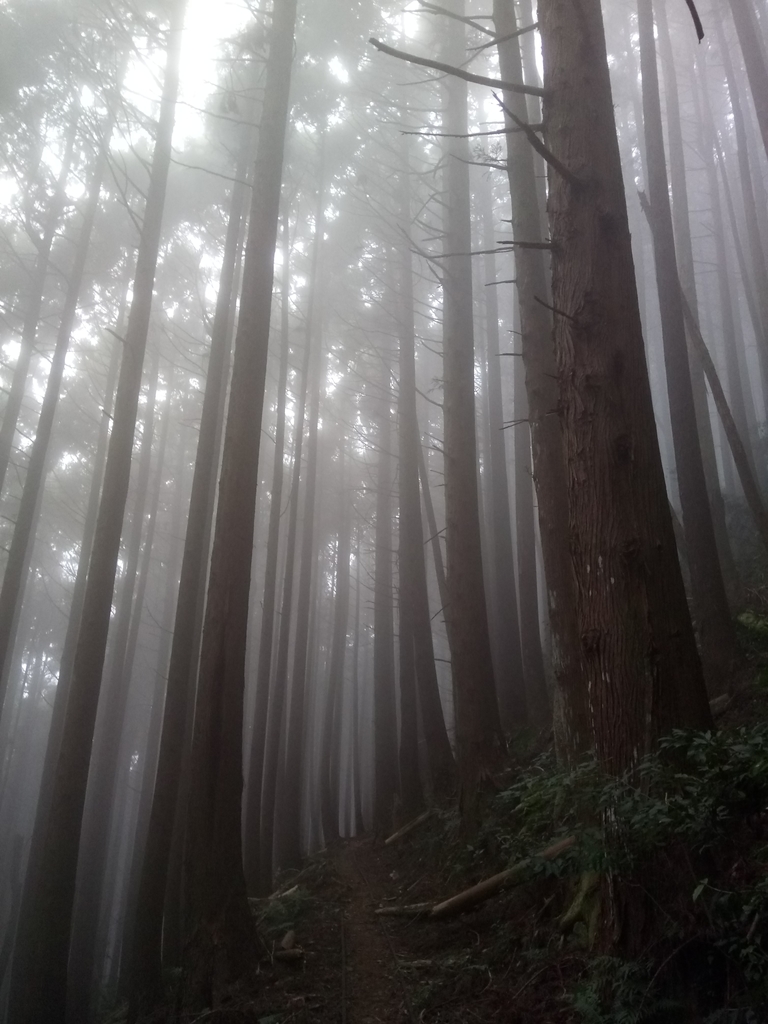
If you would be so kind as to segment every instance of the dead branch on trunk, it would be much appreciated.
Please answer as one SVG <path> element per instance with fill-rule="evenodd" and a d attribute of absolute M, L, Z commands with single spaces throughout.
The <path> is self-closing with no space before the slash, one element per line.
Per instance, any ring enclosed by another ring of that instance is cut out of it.
<path fill-rule="evenodd" d="M 428 67 L 475 84 L 479 84 L 521 94 L 543 97 L 546 91 L 537 87 L 521 85 L 470 73 L 458 67 L 418 56 L 391 47 L 374 38 L 370 38 L 368 42 L 381 52 L 413 64 Z"/>
<path fill-rule="evenodd" d="M 538 137 L 533 126 L 523 121 L 513 113 L 498 95 L 494 92 L 494 97 L 504 112 L 517 127 L 524 132 L 533 149 L 566 181 L 570 183 L 575 188 L 582 186 L 582 181 L 561 162 Z M 503 89 L 508 92 L 508 87 L 504 84 Z"/>

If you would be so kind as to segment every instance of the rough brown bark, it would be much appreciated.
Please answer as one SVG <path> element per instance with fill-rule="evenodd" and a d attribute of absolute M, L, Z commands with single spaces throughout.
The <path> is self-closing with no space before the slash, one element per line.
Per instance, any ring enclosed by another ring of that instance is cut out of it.
<path fill-rule="evenodd" d="M 576 759 L 591 746 L 586 684 L 581 661 L 580 641 L 576 619 L 576 584 L 568 548 L 564 541 L 568 531 L 567 478 L 560 419 L 557 414 L 559 399 L 551 317 L 545 306 L 550 289 L 544 252 L 538 248 L 517 248 L 515 262 L 521 326 L 521 341 L 532 449 L 533 472 L 538 502 L 538 513 L 552 640 L 552 657 L 555 680 L 554 711 L 556 747 L 562 760 Z M 544 240 L 533 151 L 523 134 L 510 131 L 507 136 L 508 173 L 512 198 L 512 231 L 516 240 L 540 242 Z M 521 81 L 523 73 L 519 47 L 511 39 L 498 47 L 503 76 Z M 495 0 L 494 21 L 498 35 L 503 38 L 516 29 L 514 8 L 510 0 Z M 522 121 L 528 113 L 524 99 L 505 92 L 504 105 Z M 507 129 L 515 127 L 506 112 Z"/>
<path fill-rule="evenodd" d="M 577 583 L 577 615 L 599 762 L 611 773 L 631 772 L 658 735 L 676 726 L 711 727 L 712 722 L 678 561 L 657 440 L 641 328 L 600 1 L 541 0 L 539 7 L 547 98 L 544 107 L 546 145 L 580 183 L 575 185 L 550 169 L 549 216 L 552 246 L 554 333 L 568 481 L 568 537 Z M 633 890 L 614 878 L 603 930 L 604 944 L 628 951 L 637 948 L 641 926 Z"/>

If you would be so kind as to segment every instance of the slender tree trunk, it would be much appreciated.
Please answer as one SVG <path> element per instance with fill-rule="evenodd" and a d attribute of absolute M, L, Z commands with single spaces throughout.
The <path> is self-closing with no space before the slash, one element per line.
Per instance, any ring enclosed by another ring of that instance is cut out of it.
<path fill-rule="evenodd" d="M 262 790 L 273 655 L 279 540 L 284 474 L 285 418 L 289 349 L 290 251 L 288 217 L 283 222 L 283 244 L 281 324 L 281 348 L 276 411 L 275 445 L 262 610 L 262 614 L 248 779 L 246 794 L 244 839 L 244 866 L 249 892 L 259 892 L 261 874 L 259 865 L 262 800 Z"/>
<path fill-rule="evenodd" d="M 111 348 L 104 394 L 104 404 L 95 454 L 91 487 L 85 518 L 77 572 L 70 607 L 69 620 L 59 667 L 59 674 L 50 726 L 46 746 L 26 869 L 19 917 L 22 922 L 27 920 L 39 885 L 40 862 L 53 793 L 53 787 L 65 717 L 73 657 L 78 635 L 89 560 L 94 536 L 107 450 L 111 413 L 120 355 L 120 346 L 115 343 Z M 16 942 L 22 943 L 27 940 L 25 932 L 21 930 Z M 123 319 L 123 309 L 118 318 L 118 332 Z"/>
<path fill-rule="evenodd" d="M 415 336 L 412 257 L 407 245 L 399 249 L 399 279 L 397 288 L 399 349 L 399 389 L 398 393 L 399 437 L 400 544 L 399 558 L 400 612 L 399 631 L 401 652 L 404 644 L 413 651 L 407 655 L 412 659 L 432 786 L 438 792 L 444 792 L 454 781 L 455 767 L 440 697 L 436 670 L 426 571 L 425 548 L 419 489 L 419 459 L 421 448 L 416 402 Z M 410 220 L 410 200 L 408 150 L 404 148 L 400 188 L 400 208 L 401 226 L 405 231 Z M 405 788 L 401 763 L 401 785 Z M 401 662 L 401 691 L 403 667 Z"/>
<path fill-rule="evenodd" d="M 172 645 L 174 619 L 183 551 L 182 534 L 182 516 L 186 494 L 186 444 L 180 443 L 173 479 L 175 483 L 169 526 L 170 549 L 162 562 L 166 581 L 163 602 L 162 632 L 157 661 L 157 678 L 154 685 L 147 742 L 141 769 L 141 794 L 126 899 L 119 977 L 121 994 L 130 995 L 131 957 L 134 946 L 133 937 L 137 916 L 137 903 L 146 843 L 148 836 L 163 723 L 168 664 Z"/>
<path fill-rule="evenodd" d="M 578 759 L 591 747 L 587 692 L 581 657 L 581 645 L 576 618 L 576 585 L 570 553 L 564 539 L 568 534 L 567 488 L 568 484 L 560 418 L 557 414 L 559 399 L 551 317 L 546 307 L 549 283 L 543 250 L 519 246 L 514 253 L 521 327 L 521 340 L 539 524 L 546 581 L 552 643 L 552 659 L 555 678 L 554 715 L 556 746 L 561 760 Z M 531 146 L 522 132 L 507 131 L 508 172 L 512 199 L 512 227 L 515 240 L 526 242 L 544 242 L 534 158 Z M 508 39 L 499 46 L 500 68 L 503 79 L 518 84 L 524 83 L 518 40 Z M 494 23 L 499 38 L 510 36 L 518 28 L 511 0 L 495 0 Z M 526 122 L 528 109 L 524 96 L 507 91 L 504 95 L 506 128 L 517 128 L 509 113 Z"/>
<path fill-rule="evenodd" d="M 282 839 L 282 867 L 298 867 L 302 854 L 302 806 L 304 782 L 307 682 L 309 671 L 310 614 L 314 589 L 313 580 L 316 555 L 315 542 L 315 519 L 318 453 L 318 426 L 323 365 L 322 318 L 320 310 L 321 265 L 325 220 L 325 137 L 323 133 L 320 140 L 319 169 L 307 330 L 307 342 L 311 351 L 308 383 L 309 399 L 309 419 L 298 593 L 291 682 L 291 695 L 286 728 L 286 772 L 281 809 Z"/>
<path fill-rule="evenodd" d="M 155 351 L 152 361 L 138 466 L 133 514 L 125 549 L 125 571 L 119 582 L 109 666 L 103 683 L 102 710 L 92 750 L 88 789 L 81 833 L 77 889 L 73 916 L 69 958 L 68 1013 L 74 1021 L 88 1020 L 99 914 L 111 832 L 110 823 L 119 766 L 120 742 L 125 722 L 130 676 L 123 671 L 130 630 L 141 555 L 141 546 L 149 488 L 160 355 Z"/>
<path fill-rule="evenodd" d="M 731 105 L 747 237 L 751 266 L 742 270 L 745 291 L 752 291 L 752 315 L 755 332 L 764 400 L 768 401 L 768 265 L 764 248 L 759 233 L 759 221 L 748 153 L 747 130 L 731 56 L 720 20 L 714 17 L 714 24 L 723 65 Z M 737 231 L 734 225 L 734 237 L 737 238 Z"/>
<path fill-rule="evenodd" d="M 499 683 L 499 704 L 502 723 L 508 732 L 523 729 L 536 710 L 526 699 L 526 690 L 529 685 L 528 673 L 537 670 L 534 664 L 524 662 L 516 581 L 516 560 L 513 548 L 502 397 L 499 329 L 498 290 L 494 286 L 484 288 L 486 321 L 488 450 L 488 471 L 490 479 L 488 494 L 493 541 L 493 586 L 497 623 L 495 632 L 496 676 Z M 488 187 L 484 187 L 480 201 L 482 224 L 485 278 L 488 283 L 496 280 L 496 259 L 490 251 L 495 247 L 491 207 L 492 201 Z M 536 685 L 531 677 L 530 686 Z"/>
<path fill-rule="evenodd" d="M 179 0 L 171 7 L 168 52 L 161 107 L 138 257 L 131 309 L 116 396 L 115 415 L 83 605 L 82 621 L 74 662 L 49 818 L 40 863 L 40 882 L 25 923 L 26 940 L 17 947 L 11 979 L 11 1010 L 15 1024 L 60 1024 L 65 1020 L 68 952 L 80 832 L 93 733 L 106 646 L 124 510 L 128 488 L 136 415 L 160 238 L 178 85 L 184 3 Z"/>
<path fill-rule="evenodd" d="M 3 490 L 19 415 L 24 397 L 29 369 L 34 352 L 38 327 L 40 321 L 52 247 L 66 201 L 66 188 L 71 168 L 79 115 L 79 102 L 75 102 L 65 139 L 65 149 L 57 181 L 45 222 L 44 233 L 37 246 L 37 253 L 30 283 L 28 306 L 24 317 L 19 352 L 13 374 L 12 381 L 0 428 L 0 494 Z"/>
<path fill-rule="evenodd" d="M 448 601 L 448 595 L 446 583 L 444 562 L 440 538 L 443 532 L 438 530 L 436 518 L 423 446 L 420 438 L 418 449 L 419 473 L 421 492 L 429 533 L 429 537 L 425 543 L 430 543 L 432 548 L 436 577 L 441 604 L 441 610 L 444 614 Z"/>
<path fill-rule="evenodd" d="M 220 420 L 223 414 L 232 331 L 233 291 L 241 242 L 241 232 L 247 197 L 245 182 L 252 144 L 252 133 L 243 125 L 235 173 L 217 302 L 215 311 L 182 560 L 153 797 L 133 925 L 128 988 L 131 1019 L 154 1004 L 162 990 L 163 916 L 175 826 L 179 814 L 181 778 L 190 735 L 197 673 L 197 656 L 210 542 L 210 525 L 214 506 L 216 473 L 219 465 Z"/>
<path fill-rule="evenodd" d="M 275 818 L 278 790 L 281 784 L 281 741 L 284 735 L 283 723 L 288 687 L 288 673 L 297 537 L 303 440 L 311 351 L 310 322 L 308 318 L 297 411 L 294 422 L 294 446 L 289 518 L 281 611 L 273 692 L 269 705 L 262 791 L 262 810 L 260 844 L 260 890 L 267 890 L 272 883 L 273 873 Z M 316 268 L 312 267 L 309 286 L 313 283 Z M 310 295 L 310 309 L 313 300 Z"/>
<path fill-rule="evenodd" d="M 320 794 L 324 839 L 326 844 L 339 837 L 339 800 L 340 786 L 339 757 L 341 712 L 344 692 L 350 593 L 351 515 L 345 460 L 346 456 L 343 438 L 339 448 L 339 500 L 335 579 L 334 612 L 328 680 L 328 692 L 320 759 Z"/>
<path fill-rule="evenodd" d="M 768 69 L 761 41 L 762 32 L 758 24 L 752 0 L 729 0 L 730 7 L 743 57 L 763 144 L 768 156 Z"/>
<path fill-rule="evenodd" d="M 501 732 L 491 650 L 483 576 L 476 469 L 477 461 L 474 391 L 474 354 L 469 171 L 469 150 L 466 138 L 447 139 L 445 174 L 446 197 L 443 278 L 444 461 L 445 473 L 446 545 L 448 605 L 445 609 L 456 697 L 456 735 L 460 814 L 470 829 L 477 819 L 479 786 L 492 767 Z M 467 83 L 451 76 L 445 80 L 443 128 L 450 136 L 467 135 Z M 464 30 L 456 20 L 447 22 L 447 60 L 455 66 L 464 60 Z M 463 16 L 464 0 L 450 0 L 450 11 Z"/>
<path fill-rule="evenodd" d="M 554 333 L 568 481 L 568 537 L 577 583 L 577 618 L 599 762 L 613 774 L 634 770 L 657 736 L 677 726 L 711 728 L 711 717 L 679 567 L 656 433 L 642 336 L 619 151 L 617 141 L 600 0 L 540 0 L 539 15 L 545 73 L 544 138 L 556 166 L 550 166 L 549 217 L 552 245 Z M 632 955 L 644 939 L 642 888 L 627 886 L 614 875 L 608 888 L 601 943 Z"/>
<path fill-rule="evenodd" d="M 365 828 L 362 809 L 361 764 L 360 751 L 360 722 L 359 705 L 360 683 L 360 631 L 361 627 L 360 600 L 361 577 L 360 568 L 360 537 L 361 529 L 359 525 L 356 534 L 355 563 L 355 593 L 354 636 L 352 658 L 351 747 L 352 771 L 352 809 L 354 834 L 361 834 Z"/>
<path fill-rule="evenodd" d="M 682 297 L 677 274 L 677 263 L 664 149 L 654 31 L 652 0 L 638 0 L 638 15 L 649 196 L 653 220 L 653 238 L 671 421 L 678 483 L 691 579 L 692 600 L 702 651 L 702 660 L 710 694 L 721 693 L 726 689 L 736 657 L 735 636 L 719 561 L 700 446 L 688 356 Z"/>
<path fill-rule="evenodd" d="M 677 78 L 665 2 L 661 0 L 657 7 L 657 26 L 664 81 L 669 145 L 670 182 L 672 197 L 672 219 L 678 272 L 683 294 L 698 325 L 699 307 L 696 286 L 682 126 Z M 702 363 L 695 357 L 695 345 L 691 341 L 689 362 L 701 451 L 716 541 L 724 580 L 728 592 L 736 595 L 739 583 L 727 531 L 724 502 L 719 479 L 712 426 Z"/>
<path fill-rule="evenodd" d="M 712 213 L 714 245 L 717 269 L 719 308 L 729 398 L 737 430 L 746 443 L 748 456 L 753 473 L 762 478 L 755 463 L 745 399 L 745 383 L 749 388 L 749 382 L 742 382 L 738 352 L 739 340 L 736 333 L 736 317 L 733 300 L 723 214 L 715 160 L 712 120 L 706 84 L 703 80 L 701 70 L 697 63 L 697 81 L 694 85 L 693 91 L 696 119 L 700 127 L 700 148 L 706 171 Z"/>
<path fill-rule="evenodd" d="M 234 351 L 231 393 L 225 435 L 203 636 L 192 749 L 185 880 L 187 927 L 183 1003 L 194 1010 L 212 1005 L 217 987 L 253 968 L 253 930 L 242 864 L 241 833 L 243 691 L 261 423 L 265 388 L 276 243 L 288 112 L 296 14 L 296 0 L 284 0 L 274 10 L 243 278 L 243 289 Z"/>
<path fill-rule="evenodd" d="M 388 355 L 382 354 L 382 370 L 375 401 L 376 441 L 378 452 L 376 483 L 374 596 L 373 656 L 374 734 L 374 822 L 377 830 L 386 831 L 392 827 L 395 797 L 399 789 L 395 662 L 394 642 L 392 492 L 393 488 L 391 396 L 391 377 Z"/>

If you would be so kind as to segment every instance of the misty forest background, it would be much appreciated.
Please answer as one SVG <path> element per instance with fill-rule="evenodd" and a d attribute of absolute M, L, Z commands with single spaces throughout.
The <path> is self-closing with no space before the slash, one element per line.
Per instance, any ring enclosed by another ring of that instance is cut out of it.
<path fill-rule="evenodd" d="M 755 711 L 716 733 L 713 720 L 746 689 L 759 693 L 768 619 L 768 10 L 761 0 L 607 0 L 479 0 L 409 1 L 1 0 L 0 5 L 0 823 L 0 1017 L 12 1024 L 87 1022 L 123 1004 L 130 1020 L 161 1010 L 190 1020 L 250 974 L 257 939 L 252 907 L 289 871 L 342 836 L 387 835 L 432 806 L 446 842 L 479 850 L 490 826 L 528 837 L 527 855 L 566 838 L 565 874 L 593 900 L 586 944 L 596 954 L 664 966 L 680 942 L 727 951 L 728 992 L 685 1019 L 715 1021 L 722 1007 L 765 1006 L 765 717 Z M 658 913 L 672 875 L 689 923 L 671 938 Z M 526 852 L 511 838 L 466 868 L 472 881 Z M 609 1015 L 602 981 L 585 1021 L 640 1020 L 657 1005 L 643 997 L 637 1017 Z M 727 946 L 723 891 L 740 893 Z M 683 848 L 692 871 L 678 884 L 673 850 Z M 750 871 L 730 881 L 731 842 Z M 545 824 L 513 823 L 514 799 Z"/>

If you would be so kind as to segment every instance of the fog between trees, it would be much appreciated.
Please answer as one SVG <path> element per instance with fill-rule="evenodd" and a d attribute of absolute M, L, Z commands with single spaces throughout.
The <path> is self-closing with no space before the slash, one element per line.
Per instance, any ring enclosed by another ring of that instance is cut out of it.
<path fill-rule="evenodd" d="M 638 1 L 501 0 L 428 2 L 267 0 L 220 8 L 181 0 L 4 0 L 0 5 L 0 375 L 0 559 L 0 1012 L 10 1024 L 96 1020 L 105 1007 L 126 999 L 132 1021 L 163 1002 L 163 968 L 181 968 L 179 1006 L 190 1013 L 210 1006 L 220 985 L 247 974 L 258 946 L 247 898 L 271 893 L 278 873 L 343 836 L 389 833 L 431 804 L 457 800 L 463 835 L 477 831 L 490 779 L 506 765 L 508 743 L 552 742 L 564 767 L 591 753 L 609 775 L 629 775 L 671 729 L 712 727 L 709 701 L 732 691 L 744 663 L 733 620 L 761 595 L 768 540 L 766 438 L 768 379 L 768 67 L 764 0 Z M 632 956 L 643 946 L 643 895 L 627 883 L 605 889 L 602 944 Z"/>

